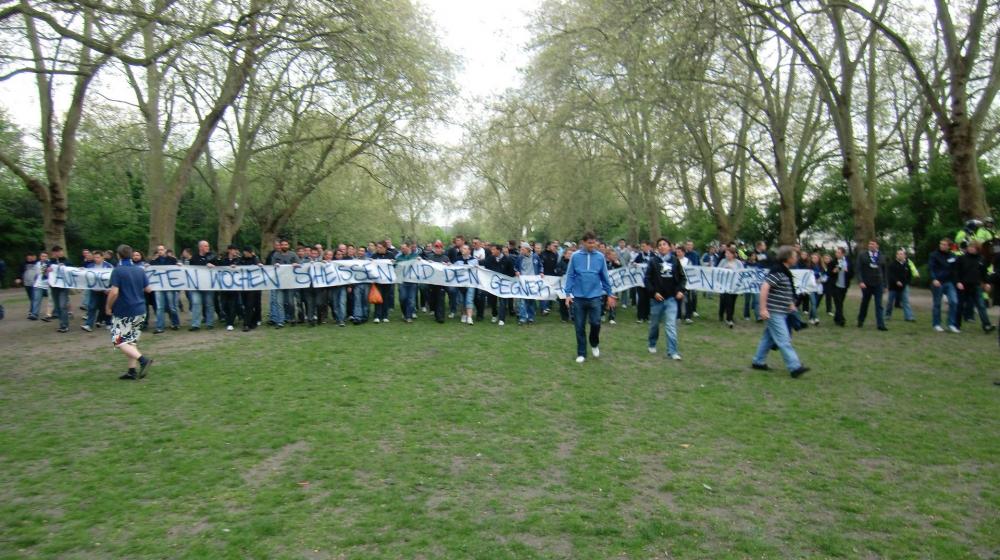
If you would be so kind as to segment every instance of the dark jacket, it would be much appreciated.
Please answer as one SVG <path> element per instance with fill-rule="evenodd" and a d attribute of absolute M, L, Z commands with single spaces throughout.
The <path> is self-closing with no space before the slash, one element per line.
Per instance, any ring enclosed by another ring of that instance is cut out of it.
<path fill-rule="evenodd" d="M 569 265 L 570 259 L 566 258 L 561 258 L 563 259 L 559 259 L 555 267 L 554 276 L 563 276 L 565 275 Z"/>
<path fill-rule="evenodd" d="M 869 251 L 867 250 L 860 251 L 855 261 L 855 271 L 857 275 L 859 283 L 863 283 L 869 286 L 880 286 L 884 284 L 887 276 L 887 263 L 884 252 L 879 251 L 876 261 L 873 265 Z"/>
<path fill-rule="evenodd" d="M 645 283 L 650 295 L 654 297 L 657 293 L 666 298 L 674 298 L 678 292 L 683 292 L 686 286 L 686 276 L 681 265 L 672 254 L 665 257 L 656 254 L 649 260 L 646 273 Z"/>
<path fill-rule="evenodd" d="M 174 257 L 163 255 L 156 258 L 148 262 L 152 266 L 162 266 L 177 265 L 179 261 Z"/>
<path fill-rule="evenodd" d="M 246 266 L 259 265 L 261 261 L 256 255 L 251 255 L 251 257 L 241 256 L 237 259 L 236 264 L 242 266 Z"/>
<path fill-rule="evenodd" d="M 190 265 L 195 266 L 205 266 L 210 263 L 214 263 L 216 256 L 214 252 L 210 251 L 203 256 L 197 253 L 193 254 L 189 262 Z"/>
<path fill-rule="evenodd" d="M 963 284 L 966 290 L 973 289 L 982 284 L 987 277 L 987 269 L 986 264 L 979 254 L 964 253 L 958 257 L 957 272 L 957 281 Z"/>
<path fill-rule="evenodd" d="M 559 260 L 560 260 L 558 254 L 546 249 L 541 254 L 542 270 L 545 275 L 555 275 L 555 271 Z"/>
<path fill-rule="evenodd" d="M 901 263 L 896 259 L 892 259 L 887 268 L 887 288 L 896 291 L 900 291 L 911 283 L 912 279 L 912 272 L 909 264 L 909 260 L 905 260 Z M 896 284 L 901 282 L 902 286 Z"/>
<path fill-rule="evenodd" d="M 502 274 L 513 277 L 515 273 L 513 260 L 509 257 L 502 254 L 496 257 L 491 254 L 487 255 L 482 264 L 487 269 Z"/>
<path fill-rule="evenodd" d="M 936 250 L 931 252 L 928 262 L 929 273 L 931 281 L 936 280 L 942 283 L 952 282 L 956 282 L 956 277 L 958 257 L 949 251 L 943 252 Z"/>

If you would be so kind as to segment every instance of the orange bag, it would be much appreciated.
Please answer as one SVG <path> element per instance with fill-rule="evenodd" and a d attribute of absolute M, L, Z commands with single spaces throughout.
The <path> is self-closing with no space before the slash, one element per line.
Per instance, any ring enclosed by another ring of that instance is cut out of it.
<path fill-rule="evenodd" d="M 372 283 L 370 289 L 368 296 L 368 301 L 370 304 L 379 305 L 383 303 L 383 298 L 377 284 Z"/>

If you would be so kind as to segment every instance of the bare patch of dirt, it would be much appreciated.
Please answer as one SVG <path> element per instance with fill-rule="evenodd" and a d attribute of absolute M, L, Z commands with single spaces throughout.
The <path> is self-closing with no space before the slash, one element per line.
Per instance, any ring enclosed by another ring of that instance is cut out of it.
<path fill-rule="evenodd" d="M 273 454 L 260 462 L 246 471 L 241 476 L 245 483 L 254 488 L 260 487 L 265 481 L 283 470 L 288 461 L 296 454 L 308 451 L 310 447 L 308 443 L 303 441 L 298 441 L 284 446 Z"/>

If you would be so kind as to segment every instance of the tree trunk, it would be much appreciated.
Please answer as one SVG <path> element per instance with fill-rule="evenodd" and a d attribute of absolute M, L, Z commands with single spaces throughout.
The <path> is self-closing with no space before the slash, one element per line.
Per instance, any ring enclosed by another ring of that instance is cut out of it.
<path fill-rule="evenodd" d="M 794 185 L 786 185 L 779 189 L 779 204 L 780 228 L 778 240 L 779 245 L 791 245 L 796 242 L 798 235 L 797 228 L 795 190 Z"/>
<path fill-rule="evenodd" d="M 65 226 L 68 215 L 64 186 L 55 182 L 48 186 L 49 199 L 41 202 L 43 224 L 44 248 L 48 250 L 57 245 L 66 249 Z M 39 184 L 39 188 L 47 188 Z"/>
<path fill-rule="evenodd" d="M 962 117 L 949 124 L 944 136 L 948 149 L 953 176 L 958 190 L 958 201 L 960 213 L 963 220 L 977 218 L 981 219 L 989 214 L 986 202 L 985 192 L 978 168 L 977 154 L 975 148 L 975 133 L 969 119 Z"/>
<path fill-rule="evenodd" d="M 842 154 L 843 158 L 842 175 L 847 184 L 850 195 L 853 224 L 854 240 L 859 246 L 863 246 L 870 240 L 875 239 L 874 208 L 869 204 L 867 195 L 865 191 L 864 178 L 860 172 L 857 158 L 853 151 L 848 149 Z"/>

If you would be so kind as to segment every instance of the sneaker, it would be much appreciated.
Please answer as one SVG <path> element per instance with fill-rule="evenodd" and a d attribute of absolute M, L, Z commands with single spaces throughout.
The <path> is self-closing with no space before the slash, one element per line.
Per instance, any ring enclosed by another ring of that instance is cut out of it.
<path fill-rule="evenodd" d="M 827 312 L 827 315 L 831 317 L 833 317 L 836 315 L 832 312 Z"/>
<path fill-rule="evenodd" d="M 455 315 L 455 313 L 449 313 L 447 317 L 450 319 L 453 319 Z"/>
<path fill-rule="evenodd" d="M 585 362 L 585 357 L 583 356 L 578 356 L 575 361 L 577 362 L 575 363 L 581 364 Z"/>
<path fill-rule="evenodd" d="M 491 317 L 491 323 L 497 323 L 497 317 Z"/>
<path fill-rule="evenodd" d="M 138 378 L 130 372 L 126 372 L 126 373 L 122 375 L 117 379 L 122 380 L 135 380 Z"/>
<path fill-rule="evenodd" d="M 246 325 L 244 325 L 242 329 L 242 332 L 248 332 L 250 331 L 250 327 Z"/>
<path fill-rule="evenodd" d="M 153 359 L 142 356 L 140 359 L 140 368 L 138 374 L 139 379 L 146 377 L 146 370 L 153 364 Z"/>
<path fill-rule="evenodd" d="M 693 312 L 692 314 L 694 318 L 700 318 L 700 314 L 697 312 Z"/>
<path fill-rule="evenodd" d="M 938 325 L 934 325 L 936 326 L 933 326 L 933 330 L 940 333 L 941 332 L 945 332 L 945 330 L 942 326 Z"/>
<path fill-rule="evenodd" d="M 180 325 L 173 325 L 169 328 L 174 331 L 178 331 L 180 327 L 178 326 Z"/>
<path fill-rule="evenodd" d="M 373 318 L 373 323 L 378 324 L 380 323 L 380 319 L 379 318 L 375 318 L 374 320 Z"/>
<path fill-rule="evenodd" d="M 38 320 L 38 317 L 35 315 L 28 315 L 27 319 L 33 321 Z"/>
<path fill-rule="evenodd" d="M 200 327 L 196 326 L 192 326 L 190 327 L 189 327 L 188 331 L 191 332 L 200 330 Z M 280 327 L 282 325 L 276 325 L 276 327 Z"/>
<path fill-rule="evenodd" d="M 164 329 L 157 329 L 153 331 L 153 334 L 161 334 L 165 332 Z"/>
<path fill-rule="evenodd" d="M 498 327 L 499 326 L 504 326 L 505 324 L 506 323 L 502 320 L 501 320 L 497 322 Z"/>
<path fill-rule="evenodd" d="M 346 327 L 346 326 L 345 322 L 341 321 L 337 323 L 338 328 L 339 327 Z"/>
<path fill-rule="evenodd" d="M 384 323 L 389 323 L 389 319 L 387 318 L 386 318 L 381 321 Z"/>
<path fill-rule="evenodd" d="M 226 331 L 233 331 L 234 329 L 235 328 L 231 325 L 227 325 L 226 327 Z"/>
<path fill-rule="evenodd" d="M 637 324 L 641 324 L 643 321 L 642 319 L 638 319 L 635 321 Z"/>
<path fill-rule="evenodd" d="M 617 324 L 616 320 L 612 319 L 608 321 L 610 325 L 615 325 Z"/>
<path fill-rule="evenodd" d="M 463 315 L 460 318 L 460 322 L 464 324 L 465 323 L 467 322 L 467 316 Z"/>
<path fill-rule="evenodd" d="M 473 325 L 473 320 L 470 316 L 466 322 L 469 326 Z"/>
<path fill-rule="evenodd" d="M 793 378 L 798 378 L 802 375 L 810 371 L 810 368 L 804 366 L 800 366 L 800 367 L 790 372 L 790 376 Z"/>
<path fill-rule="evenodd" d="M 766 364 L 760 364 L 752 362 L 751 365 L 752 369 L 756 370 L 765 371 L 770 371 L 771 368 Z"/>
<path fill-rule="evenodd" d="M 950 332 L 955 334 L 959 334 L 961 333 L 960 329 L 953 325 L 949 325 L 948 330 Z"/>
<path fill-rule="evenodd" d="M 81 325 L 81 329 L 87 332 L 92 332 L 93 330 L 93 328 L 87 325 Z"/>
<path fill-rule="evenodd" d="M 656 347 L 650 347 L 649 346 L 648 351 L 650 354 L 655 354 L 657 351 Z"/>
<path fill-rule="evenodd" d="M 728 328 L 733 329 L 734 327 L 734 322 L 732 321 L 727 321 L 726 323 L 728 327 Z"/>
<path fill-rule="evenodd" d="M 596 358 L 600 356 L 600 352 L 599 347 L 592 347 L 591 351 L 592 355 Z"/>
<path fill-rule="evenodd" d="M 677 354 L 679 353 L 675 353 L 671 355 L 670 358 L 675 361 L 681 361 L 682 359 L 681 355 Z"/>
<path fill-rule="evenodd" d="M 282 323 L 276 323 L 274 326 L 275 329 L 280 329 L 284 328 L 284 324 Z"/>
<path fill-rule="evenodd" d="M 691 319 L 689 318 L 684 320 L 685 324 L 693 324 L 694 321 Z"/>
<path fill-rule="evenodd" d="M 59 333 L 66 333 L 68 332 L 68 328 L 64 327 L 61 327 L 57 329 L 58 334 Z"/>
<path fill-rule="evenodd" d="M 407 323 L 412 323 L 413 321 L 413 319 L 411 318 L 406 318 L 405 321 Z"/>
<path fill-rule="evenodd" d="M 983 328 L 983 329 L 985 333 L 989 333 L 997 329 L 996 328 L 993 324 L 991 324 L 984 327 Z"/>
<path fill-rule="evenodd" d="M 49 315 L 41 318 L 42 321 L 45 322 L 50 322 L 53 318 L 53 316 Z"/>

